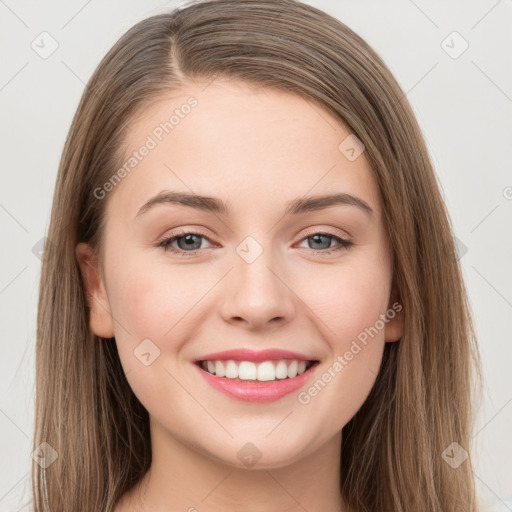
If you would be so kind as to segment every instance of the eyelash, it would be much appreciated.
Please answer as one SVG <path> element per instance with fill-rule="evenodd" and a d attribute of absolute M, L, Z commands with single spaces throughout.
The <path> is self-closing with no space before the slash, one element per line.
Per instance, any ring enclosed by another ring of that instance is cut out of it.
<path fill-rule="evenodd" d="M 202 233 L 193 231 L 182 231 L 162 240 L 158 242 L 157 247 L 161 247 L 165 251 L 169 251 L 180 256 L 188 257 L 195 255 L 202 250 L 186 251 L 176 248 L 171 245 L 174 241 L 187 235 L 193 235 L 210 240 L 207 236 Z M 308 250 L 325 255 L 329 255 L 335 252 L 345 249 L 349 249 L 354 243 L 328 232 L 322 232 L 312 231 L 306 233 L 304 237 L 299 241 L 302 241 L 315 235 L 321 235 L 335 240 L 340 244 L 330 249 L 322 250 L 308 249 Z"/>

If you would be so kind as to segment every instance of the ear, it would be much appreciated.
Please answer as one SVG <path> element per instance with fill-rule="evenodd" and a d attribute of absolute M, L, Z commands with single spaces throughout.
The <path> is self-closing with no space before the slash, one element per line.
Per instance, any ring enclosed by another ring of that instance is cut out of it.
<path fill-rule="evenodd" d="M 110 338 L 114 337 L 113 321 L 109 303 L 104 284 L 101 279 L 98 263 L 90 246 L 85 243 L 79 243 L 76 247 L 75 252 L 81 273 L 88 305 L 90 309 L 90 330 L 97 336 L 104 338 Z"/>
<path fill-rule="evenodd" d="M 399 340 L 403 337 L 404 323 L 404 313 L 403 306 L 398 299 L 398 295 L 396 287 L 394 286 L 391 294 L 387 312 L 386 315 L 388 320 L 385 327 L 385 342 L 394 342 Z"/>

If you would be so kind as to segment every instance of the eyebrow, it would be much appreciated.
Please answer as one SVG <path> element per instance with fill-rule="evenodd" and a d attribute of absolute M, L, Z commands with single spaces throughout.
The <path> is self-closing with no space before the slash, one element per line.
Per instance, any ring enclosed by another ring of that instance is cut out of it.
<path fill-rule="evenodd" d="M 139 210 L 136 216 L 137 217 L 145 213 L 157 205 L 164 204 L 178 204 L 208 212 L 229 216 L 231 212 L 229 207 L 223 200 L 208 196 L 204 196 L 191 193 L 163 190 L 143 204 Z M 336 205 L 340 205 L 355 206 L 371 216 L 373 212 L 372 208 L 363 200 L 356 196 L 345 193 L 337 193 L 329 195 L 323 195 L 304 197 L 292 200 L 287 203 L 284 215 L 299 215 L 309 212 L 318 211 Z"/>

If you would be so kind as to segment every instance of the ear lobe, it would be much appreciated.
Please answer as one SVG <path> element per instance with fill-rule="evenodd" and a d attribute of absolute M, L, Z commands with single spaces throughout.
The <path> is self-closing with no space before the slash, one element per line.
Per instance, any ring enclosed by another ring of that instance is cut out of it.
<path fill-rule="evenodd" d="M 392 308 L 390 309 L 396 313 L 392 319 L 390 315 L 387 317 L 390 318 L 386 324 L 385 329 L 385 342 L 393 342 L 397 341 L 401 339 L 403 335 L 403 328 L 404 324 L 403 319 L 403 309 L 400 305 L 400 312 Z"/>
<path fill-rule="evenodd" d="M 80 268 L 85 294 L 90 311 L 90 330 L 97 336 L 104 338 L 110 338 L 114 337 L 113 321 L 110 306 L 103 282 L 100 275 L 98 263 L 90 246 L 85 243 L 80 243 L 76 246 L 75 253 L 78 264 Z"/>
<path fill-rule="evenodd" d="M 385 328 L 385 342 L 394 342 L 399 340 L 402 338 L 404 329 L 404 309 L 398 297 L 399 297 L 398 289 L 395 281 L 392 286 L 388 308 L 386 315 L 388 319 Z"/>

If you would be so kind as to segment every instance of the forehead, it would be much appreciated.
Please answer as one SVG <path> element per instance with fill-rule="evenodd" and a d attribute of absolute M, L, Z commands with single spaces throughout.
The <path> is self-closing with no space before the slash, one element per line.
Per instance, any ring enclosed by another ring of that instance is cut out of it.
<path fill-rule="evenodd" d="M 266 209 L 300 196 L 344 191 L 362 196 L 375 210 L 379 209 L 377 190 L 364 152 L 354 160 L 349 160 L 344 152 L 347 137 L 353 137 L 348 127 L 325 108 L 300 96 L 277 90 L 256 88 L 249 85 L 228 81 L 215 81 L 210 84 L 190 84 L 147 106 L 132 120 L 125 137 L 124 177 L 115 187 L 110 208 L 132 218 L 143 202 L 164 189 L 190 192 L 222 198 L 238 212 L 245 204 Z"/>

